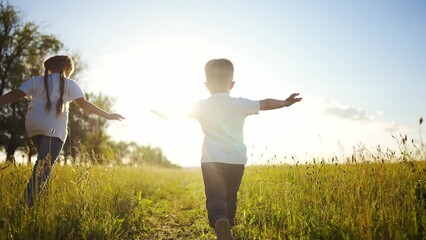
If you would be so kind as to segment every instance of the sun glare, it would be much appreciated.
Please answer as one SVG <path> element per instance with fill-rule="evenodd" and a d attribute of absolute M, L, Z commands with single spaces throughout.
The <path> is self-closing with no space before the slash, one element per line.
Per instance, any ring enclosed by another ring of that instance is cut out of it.
<path fill-rule="evenodd" d="M 90 78 L 90 90 L 104 93 L 115 98 L 114 110 L 126 117 L 125 121 L 112 124 L 111 130 L 115 139 L 136 142 L 160 147 L 171 161 L 182 166 L 196 166 L 200 164 L 202 137 L 202 133 L 197 122 L 193 120 L 164 120 L 152 113 L 153 110 L 165 112 L 172 115 L 183 116 L 195 102 L 209 96 L 204 84 L 204 63 L 213 58 L 224 57 L 234 60 L 237 70 L 234 78 L 236 85 L 231 95 L 238 97 L 246 97 L 251 99 L 274 98 L 282 99 L 288 96 L 294 88 L 288 82 L 288 76 L 271 74 L 267 68 L 226 50 L 212 48 L 202 41 L 197 41 L 205 45 L 199 45 L 188 39 L 172 39 L 164 42 L 153 42 L 149 44 L 132 44 L 118 52 L 106 54 L 103 61 L 92 68 Z M 263 112 L 256 116 L 248 118 L 245 128 L 245 139 L 248 149 L 249 164 L 263 163 L 273 158 L 290 158 L 295 155 L 304 161 L 312 156 L 326 154 L 341 154 L 343 145 L 345 150 L 350 152 L 357 143 L 383 142 L 390 134 L 382 129 L 375 130 L 377 123 L 371 120 L 362 124 L 352 121 L 324 115 L 319 99 L 307 99 L 301 88 L 294 91 L 300 91 L 305 100 L 290 109 Z M 366 137 L 366 132 L 375 133 Z"/>
<path fill-rule="evenodd" d="M 102 92 L 115 98 L 115 111 L 120 112 L 127 120 L 112 127 L 115 137 L 122 139 L 130 139 L 143 144 L 150 144 L 161 147 L 172 162 L 182 165 L 199 165 L 200 157 L 202 136 L 198 126 L 192 120 L 163 120 L 151 112 L 155 110 L 165 112 L 171 115 L 184 116 L 195 102 L 209 95 L 204 85 L 204 64 L 207 60 L 218 56 L 202 49 L 206 46 L 199 46 L 188 40 L 175 39 L 165 42 L 159 42 L 122 50 L 118 53 L 110 53 L 106 55 L 103 62 L 92 68 L 90 86 L 96 91 Z"/>

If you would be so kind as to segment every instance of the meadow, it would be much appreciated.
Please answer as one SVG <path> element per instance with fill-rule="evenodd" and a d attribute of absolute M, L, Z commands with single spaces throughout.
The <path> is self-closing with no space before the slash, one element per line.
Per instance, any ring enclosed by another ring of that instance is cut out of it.
<path fill-rule="evenodd" d="M 426 239 L 426 161 L 403 158 L 397 162 L 366 161 L 343 164 L 331 164 L 321 163 L 311 164 L 255 166 L 247 167 L 239 193 L 239 206 L 237 216 L 237 225 L 232 229 L 237 239 Z M 31 166 L 16 166 L 2 164 L 0 168 L 0 239 L 215 239 L 214 233 L 207 223 L 202 177 L 200 169 L 166 169 L 151 167 L 113 166 L 96 165 L 88 166 L 56 166 L 47 189 L 41 196 L 34 208 L 30 209 L 22 205 L 22 193 L 31 171 Z"/>

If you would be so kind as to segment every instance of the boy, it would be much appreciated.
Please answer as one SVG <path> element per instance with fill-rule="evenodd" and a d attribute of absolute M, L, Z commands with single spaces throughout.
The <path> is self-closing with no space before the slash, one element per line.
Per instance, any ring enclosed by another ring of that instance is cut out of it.
<path fill-rule="evenodd" d="M 207 62 L 205 69 L 206 80 L 205 84 L 211 95 L 209 98 L 201 101 L 196 104 L 190 114 L 190 116 L 198 120 L 205 135 L 202 150 L 201 168 L 205 187 L 206 205 L 210 227 L 214 227 L 218 240 L 232 240 L 231 227 L 234 223 L 236 212 L 237 194 L 242 178 L 244 171 L 244 167 L 247 161 L 246 151 L 246 147 L 243 140 L 243 127 L 245 118 L 249 115 L 256 114 L 261 110 L 268 110 L 291 106 L 293 104 L 300 101 L 303 98 L 296 98 L 299 94 L 295 93 L 285 100 L 267 99 L 257 101 L 241 98 L 234 98 L 229 96 L 230 91 L 234 85 L 233 77 L 234 69 L 233 64 L 228 59 L 214 59 Z"/>

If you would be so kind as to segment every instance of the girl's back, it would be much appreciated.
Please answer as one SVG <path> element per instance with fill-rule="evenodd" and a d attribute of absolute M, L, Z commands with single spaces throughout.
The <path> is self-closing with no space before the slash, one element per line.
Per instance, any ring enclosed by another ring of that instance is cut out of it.
<path fill-rule="evenodd" d="M 29 79 L 19 89 L 26 93 L 30 101 L 26 117 L 26 127 L 29 137 L 40 135 L 59 137 L 63 142 L 67 134 L 67 126 L 69 107 L 69 102 L 75 99 L 84 97 L 84 93 L 80 88 L 73 80 L 64 77 L 64 84 L 63 103 L 64 101 L 63 111 L 59 114 L 53 108 L 46 112 L 46 105 L 47 101 L 43 75 Z M 48 80 L 49 94 L 52 106 L 55 106 L 60 97 L 60 76 L 58 73 L 48 74 Z"/>

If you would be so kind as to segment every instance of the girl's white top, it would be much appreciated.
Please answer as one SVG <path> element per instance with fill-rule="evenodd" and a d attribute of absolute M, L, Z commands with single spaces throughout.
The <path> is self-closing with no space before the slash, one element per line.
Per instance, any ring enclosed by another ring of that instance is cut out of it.
<path fill-rule="evenodd" d="M 202 157 L 201 162 L 218 162 L 232 164 L 246 164 L 247 160 L 247 152 L 243 137 L 243 129 L 245 118 L 249 115 L 254 114 L 258 114 L 260 106 L 260 102 L 242 98 L 236 98 L 232 97 L 227 93 L 215 93 L 209 98 L 198 102 L 191 111 L 190 116 L 198 120 L 204 133 L 204 139 L 202 151 Z"/>
<path fill-rule="evenodd" d="M 42 76 L 33 77 L 22 84 L 19 89 L 26 93 L 27 97 L 30 101 L 26 115 L 25 126 L 29 137 L 40 135 L 56 137 L 61 139 L 64 143 L 68 133 L 67 129 L 69 108 L 69 102 L 79 98 L 84 98 L 84 93 L 75 81 L 65 78 L 63 99 L 64 103 L 63 112 L 57 115 L 56 110 L 56 104 L 60 97 L 60 76 L 56 72 L 48 76 L 49 93 L 51 101 L 51 108 L 49 112 L 44 111 L 47 101 L 46 93 L 44 83 L 44 77 Z"/>

